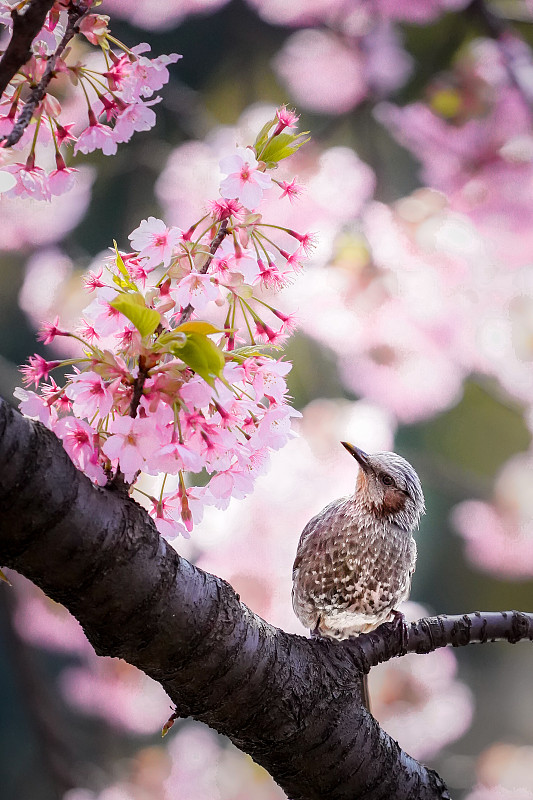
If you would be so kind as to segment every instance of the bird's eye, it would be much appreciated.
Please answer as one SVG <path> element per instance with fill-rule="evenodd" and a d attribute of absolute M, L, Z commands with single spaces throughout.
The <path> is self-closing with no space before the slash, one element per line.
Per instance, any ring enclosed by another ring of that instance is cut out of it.
<path fill-rule="evenodd" d="M 386 474 L 382 474 L 381 477 L 381 482 L 386 486 L 395 486 L 395 482 L 394 480 L 390 475 Z"/>

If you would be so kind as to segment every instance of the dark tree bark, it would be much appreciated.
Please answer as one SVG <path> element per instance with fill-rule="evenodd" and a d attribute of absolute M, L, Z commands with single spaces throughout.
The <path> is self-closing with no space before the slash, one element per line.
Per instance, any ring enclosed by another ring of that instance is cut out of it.
<path fill-rule="evenodd" d="M 62 55 L 73 36 L 77 33 L 80 21 L 90 8 L 90 0 L 80 0 L 80 3 L 72 3 L 69 7 L 67 13 L 68 20 L 65 32 L 54 53 L 48 57 L 47 64 L 41 79 L 32 89 L 28 98 L 18 116 L 15 124 L 9 135 L 3 137 L 3 147 L 10 147 L 18 142 L 30 123 L 35 110 L 46 94 L 50 82 L 54 76 L 54 72 L 58 60 Z M 0 89 L 3 81 L 7 80 L 2 93 L 15 73 L 31 56 L 30 46 L 33 38 L 39 32 L 48 11 L 53 4 L 53 0 L 33 0 L 24 16 L 14 14 L 14 28 L 11 41 L 3 57 L 0 61 Z M 26 25 L 26 18 L 30 13 L 36 24 L 40 21 L 40 27 L 34 30 L 34 26 Z M 32 38 L 27 46 L 27 54 L 21 46 L 21 42 L 25 42 L 32 33 Z M 9 51 L 13 45 L 13 53 Z"/>
<path fill-rule="evenodd" d="M 499 638 L 533 638 L 533 615 L 513 613 L 422 620 L 403 631 L 392 624 L 346 643 L 306 639 L 274 628 L 245 606 L 228 583 L 189 564 L 162 539 L 144 510 L 121 492 L 96 487 L 74 467 L 57 438 L 41 424 L 25 419 L 0 399 L 0 564 L 17 570 L 36 583 L 48 596 L 65 605 L 82 625 L 97 654 L 123 658 L 160 682 L 176 706 L 176 714 L 201 720 L 230 739 L 266 768 L 292 800 L 379 800 L 432 800 L 450 798 L 440 777 L 405 754 L 366 711 L 361 703 L 361 676 L 374 664 L 408 651 L 425 652 L 440 646 Z"/>
<path fill-rule="evenodd" d="M 13 28 L 12 36 L 8 45 L 0 60 L 0 97 L 11 80 L 17 72 L 31 57 L 31 45 L 35 37 L 41 29 L 48 13 L 53 6 L 54 0 L 31 0 L 24 13 L 12 12 Z"/>

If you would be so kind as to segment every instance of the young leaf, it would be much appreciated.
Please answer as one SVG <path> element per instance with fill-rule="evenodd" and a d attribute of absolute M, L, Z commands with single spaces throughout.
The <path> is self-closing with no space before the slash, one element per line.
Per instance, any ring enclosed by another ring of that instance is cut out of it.
<path fill-rule="evenodd" d="M 268 138 L 269 133 L 274 124 L 278 121 L 276 115 L 274 118 L 265 123 L 265 124 L 258 134 L 254 143 L 254 148 L 257 154 L 262 158 L 261 152 Z"/>
<path fill-rule="evenodd" d="M 130 320 L 140 333 L 143 338 L 153 333 L 159 324 L 161 318 L 159 312 L 146 306 L 144 299 L 140 293 L 121 293 L 109 304 L 114 308 L 123 314 Z"/>
<path fill-rule="evenodd" d="M 276 164 L 281 160 L 291 155 L 295 152 L 303 145 L 309 141 L 310 137 L 300 139 L 300 137 L 304 137 L 308 132 L 294 134 L 282 133 L 270 141 L 262 154 L 262 160 L 268 164 Z"/>
<path fill-rule="evenodd" d="M 279 345 L 266 344 L 247 346 L 234 349 L 231 353 L 232 359 L 240 363 L 241 363 L 248 358 L 255 357 L 260 357 L 274 359 L 274 357 L 267 352 L 263 352 L 262 348 L 273 350 L 283 350 Z"/>
<path fill-rule="evenodd" d="M 122 275 L 124 280 L 120 281 L 121 285 L 129 288 L 135 291 L 136 287 L 132 281 L 122 258 L 119 252 L 116 240 L 113 240 L 114 247 L 116 255 L 116 265 Z"/>
<path fill-rule="evenodd" d="M 187 334 L 187 338 L 185 344 L 174 343 L 169 348 L 171 352 L 185 363 L 199 375 L 209 384 L 213 386 L 215 377 L 221 377 L 225 362 L 224 354 L 207 336 L 195 332 Z"/>
<path fill-rule="evenodd" d="M 174 330 L 186 333 L 199 333 L 205 335 L 218 333 L 222 333 L 223 329 L 218 328 L 208 322 L 200 320 L 192 320 L 184 323 L 176 327 Z"/>

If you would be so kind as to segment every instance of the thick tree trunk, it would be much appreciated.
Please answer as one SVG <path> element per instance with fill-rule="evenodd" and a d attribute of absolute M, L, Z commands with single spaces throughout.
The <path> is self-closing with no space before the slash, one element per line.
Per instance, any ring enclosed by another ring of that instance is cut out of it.
<path fill-rule="evenodd" d="M 228 583 L 191 565 L 161 538 L 145 511 L 122 492 L 95 487 L 71 462 L 58 439 L 42 425 L 24 418 L 0 399 L 0 565 L 11 567 L 35 582 L 48 596 L 65 605 L 82 625 L 97 654 L 123 658 L 161 683 L 176 706 L 177 715 L 194 717 L 229 737 L 237 746 L 263 765 L 293 800 L 413 800 L 436 800 L 450 797 L 440 777 L 405 754 L 366 711 L 361 702 L 362 674 L 375 664 L 408 651 L 425 652 L 441 646 L 504 638 L 511 642 L 533 637 L 533 616 L 516 612 L 421 620 L 403 631 L 392 624 L 348 642 L 309 640 L 272 627 L 244 605 Z"/>
<path fill-rule="evenodd" d="M 145 511 L 124 494 L 96 487 L 74 467 L 57 438 L 42 425 L 26 419 L 0 401 L 0 564 L 19 571 L 40 586 L 48 596 L 65 605 L 82 625 L 97 654 L 121 657 L 161 683 L 176 706 L 177 714 L 201 720 L 229 738 L 266 768 L 293 800 L 360 798 L 398 800 L 448 798 L 441 778 L 404 754 L 361 705 L 361 650 L 323 641 L 311 641 L 274 628 L 249 610 L 226 582 L 195 567 L 179 556 L 159 535 Z"/>

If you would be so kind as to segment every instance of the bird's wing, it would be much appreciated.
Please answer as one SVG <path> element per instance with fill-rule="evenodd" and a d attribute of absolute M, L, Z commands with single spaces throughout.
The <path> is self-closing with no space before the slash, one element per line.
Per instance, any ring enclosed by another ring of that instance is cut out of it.
<path fill-rule="evenodd" d="M 307 523 L 301 534 L 293 567 L 293 580 L 296 573 L 308 557 L 310 550 L 314 550 L 320 547 L 323 541 L 325 542 L 328 533 L 340 516 L 341 520 L 344 517 L 343 510 L 345 498 L 334 501 L 327 506 Z"/>

